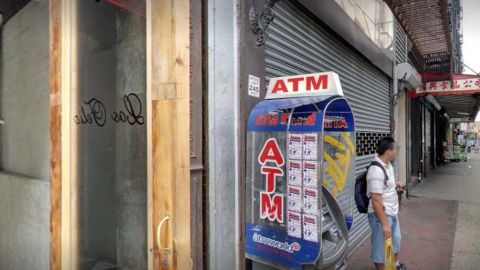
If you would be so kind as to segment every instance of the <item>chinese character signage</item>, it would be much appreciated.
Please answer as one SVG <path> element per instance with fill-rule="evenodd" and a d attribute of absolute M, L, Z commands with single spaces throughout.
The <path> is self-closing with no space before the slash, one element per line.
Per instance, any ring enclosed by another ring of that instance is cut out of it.
<path fill-rule="evenodd" d="M 475 93 L 480 92 L 480 78 L 472 77 L 471 78 L 457 79 L 450 80 L 446 81 L 437 81 L 427 82 L 416 89 L 415 95 L 431 94 L 434 95 L 443 95 L 466 94 L 471 94 Z"/>

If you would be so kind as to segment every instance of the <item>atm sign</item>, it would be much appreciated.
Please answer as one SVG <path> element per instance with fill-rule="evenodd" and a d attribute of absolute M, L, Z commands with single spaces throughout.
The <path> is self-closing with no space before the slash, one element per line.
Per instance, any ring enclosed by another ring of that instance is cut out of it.
<path fill-rule="evenodd" d="M 305 90 L 308 91 L 328 90 L 328 75 L 321 75 L 317 76 L 311 75 L 312 76 L 300 77 L 296 77 L 276 80 L 276 81 L 273 87 L 272 92 L 274 94 L 278 92 L 286 93 L 290 92 L 298 92 L 300 83 L 305 84 Z"/>
<path fill-rule="evenodd" d="M 332 72 L 326 72 L 322 73 L 317 73 L 294 76 L 272 78 L 270 81 L 266 99 L 293 97 L 327 95 L 343 95 L 338 75 Z"/>
<path fill-rule="evenodd" d="M 283 194 L 277 193 L 276 187 L 277 177 L 282 177 L 284 174 L 282 167 L 284 165 L 285 161 L 275 138 L 270 138 L 265 143 L 258 157 L 258 161 L 261 166 L 261 172 L 264 177 L 265 185 L 265 190 L 260 192 L 260 219 L 267 219 L 273 222 L 284 223 L 284 198 Z M 269 166 L 267 164 L 273 164 L 276 166 Z"/>

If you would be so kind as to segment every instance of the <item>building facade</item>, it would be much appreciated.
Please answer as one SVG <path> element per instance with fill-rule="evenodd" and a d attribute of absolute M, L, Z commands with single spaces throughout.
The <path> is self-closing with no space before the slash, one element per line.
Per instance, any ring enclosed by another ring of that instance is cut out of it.
<path fill-rule="evenodd" d="M 434 166 L 448 123 L 441 106 L 428 98 L 411 98 L 408 90 L 417 87 L 414 80 L 418 73 L 440 66 L 462 55 L 457 45 L 454 57 L 439 55 L 421 50 L 422 42 L 413 39 L 397 6 L 402 1 L 358 0 L 266 0 L 244 1 L 207 0 L 104 0 L 42 0 L 22 1 L 8 0 L 10 5 L 0 6 L 4 15 L 1 46 L 0 123 L 0 199 L 2 203 L 0 229 L 6 236 L 0 244 L 0 269 L 273 269 L 245 257 L 247 150 L 247 122 L 250 111 L 263 100 L 271 78 L 322 72 L 335 72 L 356 117 L 355 175 L 362 174 L 375 155 L 378 138 L 394 135 L 400 147 L 400 156 L 396 163 L 398 180 L 408 183 L 414 177 L 424 177 Z M 367 216 L 355 211 L 347 249 L 350 254 L 369 236 Z M 336 257 L 338 247 L 334 240 L 324 240 L 324 262 Z M 338 270 L 345 266 L 343 257 L 328 267 Z M 458 2 L 452 1 L 449 14 L 459 14 Z M 455 18 L 450 16 L 454 29 L 460 29 Z M 402 73 L 404 66 L 414 71 Z M 459 31 L 452 34 L 460 39 Z"/>

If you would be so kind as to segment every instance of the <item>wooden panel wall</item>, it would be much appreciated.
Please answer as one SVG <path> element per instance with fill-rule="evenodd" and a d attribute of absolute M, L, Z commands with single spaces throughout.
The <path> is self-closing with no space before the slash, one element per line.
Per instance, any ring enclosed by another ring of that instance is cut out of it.
<path fill-rule="evenodd" d="M 190 55 L 189 47 L 190 29 L 190 9 L 189 0 L 150 0 L 147 6 L 147 88 L 150 92 L 146 99 L 152 107 L 148 110 L 151 121 L 148 132 L 149 152 L 149 178 L 151 182 L 150 213 L 151 217 L 149 230 L 155 234 L 159 223 L 167 214 L 172 217 L 161 232 L 161 243 L 167 247 L 173 247 L 173 251 L 162 251 L 154 240 L 149 243 L 153 249 L 151 260 L 154 269 L 192 269 L 191 250 L 190 201 Z"/>
<path fill-rule="evenodd" d="M 149 229 L 149 269 L 194 269 L 191 257 L 190 162 L 190 48 L 190 0 L 147 0 L 147 98 L 148 140 Z M 61 5 L 71 1 L 50 0 L 50 86 L 51 198 L 51 270 L 74 267 L 75 258 L 65 258 L 72 255 L 75 248 L 71 244 L 65 245 L 75 238 L 70 222 L 75 222 L 70 212 L 72 206 L 69 195 L 62 197 L 62 192 L 66 195 L 71 188 L 69 173 L 70 155 L 70 132 L 65 120 L 69 117 L 70 107 L 68 92 L 73 91 L 68 83 L 73 80 L 70 61 L 63 60 L 61 55 L 72 54 L 67 49 L 75 49 L 72 42 L 61 34 L 74 28 L 62 29 L 62 22 L 73 20 L 65 17 L 65 13 L 73 17 L 73 11 Z M 173 248 L 171 252 L 160 250 L 154 238 L 159 222 L 167 214 L 171 216 L 161 233 L 161 241 L 164 246 Z M 67 47 L 62 49 L 62 42 Z M 62 112 L 67 118 L 62 119 Z"/>
<path fill-rule="evenodd" d="M 61 269 L 61 265 L 62 231 L 61 227 L 62 223 L 61 215 L 62 187 L 62 150 L 61 145 L 62 129 L 61 122 L 62 124 L 61 83 L 62 83 L 61 76 L 61 18 L 60 14 L 61 6 L 61 0 L 50 0 L 50 79 L 50 181 L 51 193 L 50 226 L 50 269 L 55 270 Z"/>

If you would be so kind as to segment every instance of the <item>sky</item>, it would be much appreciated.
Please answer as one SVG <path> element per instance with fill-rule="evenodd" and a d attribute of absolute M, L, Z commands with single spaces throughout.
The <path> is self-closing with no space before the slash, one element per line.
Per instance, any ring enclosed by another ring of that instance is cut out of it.
<path fill-rule="evenodd" d="M 463 24 L 464 41 L 463 48 L 464 63 L 473 69 L 478 73 L 480 73 L 480 17 L 480 0 L 463 0 L 463 11 L 464 15 Z M 465 68 L 465 73 L 473 74 L 474 73 L 467 68 Z"/>
<path fill-rule="evenodd" d="M 464 41 L 463 48 L 463 55 L 464 63 L 474 70 L 478 73 L 480 73 L 480 0 L 462 0 L 463 4 L 463 37 Z M 467 68 L 465 68 L 464 73 L 473 74 L 473 72 Z M 477 117 L 476 121 L 480 121 L 480 113 Z"/>

